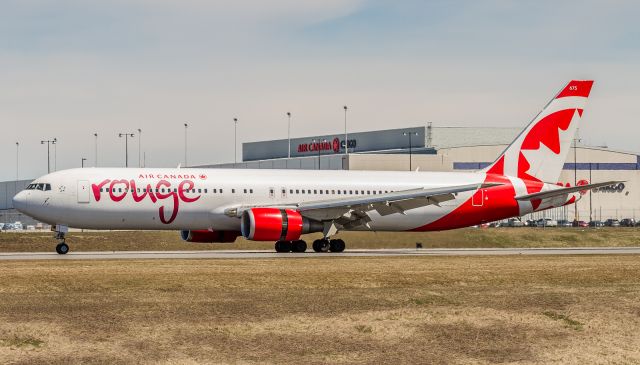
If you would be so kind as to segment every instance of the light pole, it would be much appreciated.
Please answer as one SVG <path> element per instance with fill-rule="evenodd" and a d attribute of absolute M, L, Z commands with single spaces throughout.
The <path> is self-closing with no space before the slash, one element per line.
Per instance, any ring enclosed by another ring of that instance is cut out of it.
<path fill-rule="evenodd" d="M 16 144 L 16 183 L 19 179 L 19 142 L 14 143 Z"/>
<path fill-rule="evenodd" d="M 345 141 L 345 154 L 348 155 L 348 141 L 347 122 L 347 112 L 348 108 L 345 104 L 345 106 L 343 106 L 344 112 L 344 123 Z"/>
<path fill-rule="evenodd" d="M 125 167 L 129 168 L 128 167 L 128 138 L 131 137 L 132 137 L 133 139 L 134 135 L 133 133 L 119 133 L 118 135 L 120 138 L 124 136 L 125 138 Z"/>
<path fill-rule="evenodd" d="M 185 127 L 184 134 L 184 162 L 185 168 L 187 165 L 187 136 L 188 124 L 186 123 L 184 123 L 184 129 Z"/>
<path fill-rule="evenodd" d="M 318 170 L 322 169 L 321 168 L 320 163 L 321 165 L 321 148 L 327 141 L 326 139 L 320 140 L 313 139 L 312 141 L 313 145 L 317 148 L 318 152 Z"/>
<path fill-rule="evenodd" d="M 139 137 L 138 142 L 139 140 L 138 147 L 138 163 L 139 167 L 142 167 L 141 158 L 141 145 L 142 135 L 142 131 L 139 127 L 137 130 L 139 133 Z"/>
<path fill-rule="evenodd" d="M 237 128 L 238 120 L 237 118 L 233 118 L 234 122 L 234 168 L 236 163 L 237 165 Z"/>
<path fill-rule="evenodd" d="M 419 134 L 416 132 L 403 132 L 403 135 L 409 137 L 409 171 L 412 171 L 412 136 L 416 136 Z"/>
<path fill-rule="evenodd" d="M 94 157 L 95 158 L 94 165 L 96 167 L 98 167 L 98 133 L 94 133 L 95 140 L 95 144 Z"/>
<path fill-rule="evenodd" d="M 57 171 L 57 143 L 56 143 L 53 144 L 54 152 L 54 166 L 53 168 L 54 172 Z M 57 140 L 58 139 L 54 138 L 56 141 L 57 142 Z"/>
<path fill-rule="evenodd" d="M 287 112 L 288 122 L 288 158 L 291 158 L 291 139 L 290 135 L 291 127 L 291 113 L 289 112 Z"/>
<path fill-rule="evenodd" d="M 50 146 L 51 144 L 55 145 L 57 141 L 56 137 L 51 140 L 41 140 L 41 144 L 47 144 L 47 168 L 48 174 L 49 174 L 51 170 L 50 163 Z"/>
<path fill-rule="evenodd" d="M 590 222 L 594 221 L 593 220 L 593 218 L 592 211 L 593 213 L 592 200 L 592 189 L 589 189 L 589 204 L 590 214 L 589 212 Z M 593 163 L 589 162 L 589 184 L 593 183 L 592 182 L 592 164 Z"/>
<path fill-rule="evenodd" d="M 84 168 L 84 163 L 87 159 L 83 157 L 81 159 L 81 168 Z"/>
<path fill-rule="evenodd" d="M 577 141 L 578 143 L 582 140 L 578 138 L 574 138 L 574 186 L 577 186 Z M 578 212 L 578 204 L 577 199 L 574 205 L 574 220 L 576 223 L 579 219 Z"/>

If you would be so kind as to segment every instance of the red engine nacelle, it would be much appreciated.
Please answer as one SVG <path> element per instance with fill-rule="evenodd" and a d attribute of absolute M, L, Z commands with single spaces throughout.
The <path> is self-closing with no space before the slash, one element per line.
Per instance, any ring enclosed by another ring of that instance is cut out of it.
<path fill-rule="evenodd" d="M 302 234 L 318 232 L 323 231 L 323 226 L 321 222 L 311 220 L 301 216 L 300 212 L 290 209 L 266 208 L 253 208 L 243 212 L 241 223 L 241 233 L 247 239 L 257 241 L 289 241 L 298 240 Z"/>
<path fill-rule="evenodd" d="M 233 243 L 240 234 L 240 232 L 236 231 L 221 231 L 199 230 L 184 230 L 180 232 L 181 238 L 185 241 L 189 242 L 204 243 Z"/>

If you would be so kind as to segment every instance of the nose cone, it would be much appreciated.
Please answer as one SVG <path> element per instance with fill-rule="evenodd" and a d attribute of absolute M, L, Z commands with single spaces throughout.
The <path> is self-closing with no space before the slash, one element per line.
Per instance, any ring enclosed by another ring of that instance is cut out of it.
<path fill-rule="evenodd" d="M 26 213 L 27 206 L 28 200 L 26 191 L 21 191 L 13 197 L 13 207 L 19 211 L 23 213 Z"/>

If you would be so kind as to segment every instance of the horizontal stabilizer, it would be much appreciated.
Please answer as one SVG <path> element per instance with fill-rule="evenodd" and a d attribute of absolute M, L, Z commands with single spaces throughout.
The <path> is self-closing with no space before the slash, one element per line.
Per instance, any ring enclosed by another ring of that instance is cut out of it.
<path fill-rule="evenodd" d="M 589 190 L 601 187 L 608 186 L 620 183 L 621 181 L 611 181 L 607 182 L 583 185 L 571 187 L 561 188 L 540 192 L 521 196 L 519 196 L 514 199 L 521 201 L 526 200 L 543 199 L 550 198 L 567 194 L 576 192 Z"/>

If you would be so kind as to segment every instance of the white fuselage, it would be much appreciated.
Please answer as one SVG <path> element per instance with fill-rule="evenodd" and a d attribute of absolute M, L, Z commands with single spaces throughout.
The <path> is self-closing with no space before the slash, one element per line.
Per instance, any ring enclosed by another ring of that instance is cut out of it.
<path fill-rule="evenodd" d="M 342 171 L 216 169 L 158 169 L 86 168 L 55 172 L 35 180 L 34 184 L 50 184 L 51 190 L 32 189 L 21 192 L 14 201 L 18 209 L 44 222 L 88 229 L 128 229 L 167 230 L 190 229 L 240 230 L 240 219 L 224 214 L 229 209 L 247 206 L 272 206 L 376 194 L 418 188 L 428 188 L 480 183 L 485 179 L 485 173 Z M 418 228 L 439 219 L 470 198 L 473 192 L 465 192 L 439 206 L 434 205 L 410 210 L 405 213 L 381 217 L 373 213 L 369 227 L 362 229 L 403 231 Z"/>

